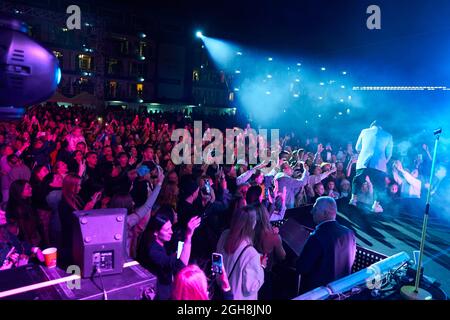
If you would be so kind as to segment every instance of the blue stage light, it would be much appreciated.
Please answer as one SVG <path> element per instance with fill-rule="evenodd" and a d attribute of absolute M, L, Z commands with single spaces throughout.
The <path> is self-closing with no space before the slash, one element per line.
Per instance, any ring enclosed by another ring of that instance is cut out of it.
<path fill-rule="evenodd" d="M 199 38 L 203 38 L 203 35 L 201 31 L 197 31 L 196 33 L 196 37 Z"/>
<path fill-rule="evenodd" d="M 56 72 L 56 82 L 58 86 L 61 80 L 62 76 L 62 75 L 60 67 L 57 67 Z"/>

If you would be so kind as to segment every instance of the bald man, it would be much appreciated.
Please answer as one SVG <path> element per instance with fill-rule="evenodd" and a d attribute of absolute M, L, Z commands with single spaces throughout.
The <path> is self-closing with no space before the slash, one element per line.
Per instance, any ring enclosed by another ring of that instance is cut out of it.
<path fill-rule="evenodd" d="M 308 238 L 302 251 L 297 261 L 296 270 L 301 275 L 300 288 L 300 294 L 307 292 L 316 288 L 327 284 L 350 274 L 355 257 L 356 249 L 355 235 L 351 230 L 341 225 L 336 221 L 337 207 L 335 200 L 330 197 L 320 197 L 316 201 L 313 207 L 312 212 L 314 222 L 317 226 Z"/>

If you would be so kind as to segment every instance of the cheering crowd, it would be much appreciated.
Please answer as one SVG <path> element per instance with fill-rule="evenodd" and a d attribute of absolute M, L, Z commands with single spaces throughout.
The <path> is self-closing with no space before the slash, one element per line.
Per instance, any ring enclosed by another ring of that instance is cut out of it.
<path fill-rule="evenodd" d="M 355 239 L 351 231 L 342 229 L 335 220 L 338 205 L 351 203 L 366 212 L 381 214 L 395 210 L 400 211 L 399 200 L 404 198 L 409 208 L 414 208 L 414 199 L 420 199 L 428 187 L 425 183 L 432 156 L 424 144 L 413 158 L 394 157 L 389 163 L 383 194 L 378 197 L 379 205 L 373 209 L 374 195 L 373 182 L 367 174 L 356 190 L 352 182 L 357 172 L 358 155 L 351 142 L 343 146 L 321 141 L 318 137 L 294 140 L 294 134 L 283 135 L 277 150 L 267 150 L 280 154 L 273 167 L 263 161 L 253 166 L 240 159 L 236 164 L 208 165 L 174 164 L 171 151 L 176 143 L 170 139 L 175 128 L 184 128 L 194 136 L 193 116 L 185 113 L 141 113 L 124 110 L 100 114 L 82 107 L 64 108 L 49 104 L 30 108 L 20 122 L 0 122 L 1 215 L 0 220 L 0 269 L 5 270 L 43 260 L 41 248 L 58 247 L 58 264 L 69 265 L 71 260 L 73 211 L 105 208 L 127 208 L 127 254 L 158 277 L 157 299 L 213 299 L 268 299 L 272 297 L 270 275 L 272 266 L 285 259 L 286 254 L 276 222 L 284 220 L 287 209 L 314 204 L 312 214 L 319 229 L 333 222 L 336 233 L 352 245 L 338 249 L 345 261 L 333 277 L 322 276 L 330 271 L 317 271 L 313 262 L 319 258 L 313 249 L 320 241 L 311 239 L 297 262 L 297 271 L 306 279 L 302 284 L 303 292 L 350 273 L 354 257 Z M 230 115 L 212 116 L 194 120 L 204 120 L 204 128 L 232 128 L 240 124 Z M 208 278 L 213 251 L 223 255 L 223 268 L 213 286 Z M 177 257 L 178 241 L 184 244 Z M 322 272 L 319 278 L 314 272 Z"/>

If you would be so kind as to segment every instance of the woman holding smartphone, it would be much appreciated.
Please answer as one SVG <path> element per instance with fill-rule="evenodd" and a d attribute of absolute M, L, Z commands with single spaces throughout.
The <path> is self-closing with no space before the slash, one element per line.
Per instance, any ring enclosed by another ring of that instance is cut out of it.
<path fill-rule="evenodd" d="M 223 261 L 231 286 L 234 299 L 239 300 L 258 300 L 258 292 L 264 282 L 264 269 L 267 264 L 267 256 L 262 257 L 253 245 L 254 232 L 257 221 L 257 215 L 256 211 L 253 207 L 247 206 L 234 213 L 230 230 L 224 231 L 217 245 L 217 251 L 223 255 Z"/>
<path fill-rule="evenodd" d="M 201 221 L 199 217 L 193 217 L 188 223 L 183 247 L 181 251 L 179 259 L 174 255 L 169 255 L 166 250 L 165 246 L 171 239 L 173 234 L 172 227 L 172 222 L 169 216 L 164 214 L 157 214 L 150 219 L 139 246 L 138 255 L 138 260 L 140 264 L 151 272 L 157 276 L 157 291 L 156 300 L 169 300 L 172 293 L 172 285 L 175 274 L 183 268 L 188 265 L 191 252 L 191 242 L 194 231 L 199 226 Z"/>

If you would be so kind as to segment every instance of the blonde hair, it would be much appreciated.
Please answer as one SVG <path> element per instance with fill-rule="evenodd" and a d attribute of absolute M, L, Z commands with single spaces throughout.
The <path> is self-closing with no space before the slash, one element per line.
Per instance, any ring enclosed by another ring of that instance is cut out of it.
<path fill-rule="evenodd" d="M 208 291 L 208 284 L 206 276 L 204 272 L 196 265 L 189 265 L 178 272 L 174 279 L 172 295 L 172 300 L 209 300 Z"/>

